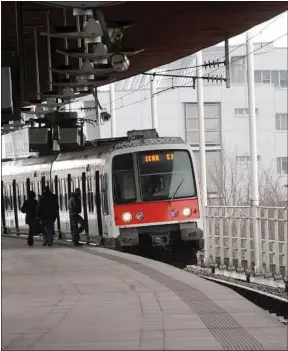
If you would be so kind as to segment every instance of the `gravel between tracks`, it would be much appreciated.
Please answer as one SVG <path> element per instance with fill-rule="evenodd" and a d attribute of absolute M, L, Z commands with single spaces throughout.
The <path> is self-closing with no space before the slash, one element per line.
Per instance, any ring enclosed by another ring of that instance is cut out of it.
<path fill-rule="evenodd" d="M 252 282 L 248 283 L 244 281 L 240 280 L 230 277 L 225 276 L 221 274 L 213 274 L 206 269 L 201 268 L 187 267 L 185 270 L 194 274 L 218 279 L 224 281 L 230 282 L 257 290 L 277 296 L 286 299 L 288 304 L 288 293 L 286 293 L 284 288 L 278 287 L 274 287 L 262 284 Z"/>

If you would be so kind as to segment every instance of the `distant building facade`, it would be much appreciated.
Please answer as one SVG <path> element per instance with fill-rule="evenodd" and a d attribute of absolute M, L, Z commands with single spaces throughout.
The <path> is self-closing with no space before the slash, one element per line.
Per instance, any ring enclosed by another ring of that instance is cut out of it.
<path fill-rule="evenodd" d="M 208 189 L 211 195 L 218 191 L 209 177 L 219 171 L 216 166 L 222 165 L 227 157 L 231 159 L 238 165 L 249 166 L 250 160 L 248 95 L 247 90 L 247 62 L 245 45 L 238 47 L 230 46 L 230 66 L 231 88 L 227 89 L 224 82 L 204 81 L 204 96 L 206 151 L 208 179 Z M 276 48 L 272 45 L 254 44 L 255 71 L 254 75 L 257 124 L 257 135 L 258 161 L 260 166 L 270 170 L 279 180 L 283 186 L 288 183 L 287 178 L 288 169 L 287 154 L 288 123 L 287 118 L 287 48 Z M 179 78 L 156 77 L 157 83 L 157 129 L 160 136 L 179 136 L 192 146 L 197 157 L 199 146 L 197 97 L 197 91 L 192 88 L 192 79 L 186 77 L 197 75 L 195 56 L 192 55 L 157 69 L 158 74 L 162 72 L 183 75 Z M 151 128 L 150 76 L 144 75 L 138 75 L 131 78 L 115 83 L 116 129 L 116 137 L 124 136 L 129 129 L 146 129 Z M 110 121 L 100 126 L 94 126 L 90 123 L 85 124 L 85 133 L 88 140 L 96 138 L 107 138 L 111 136 Z M 94 102 L 91 96 L 87 96 L 80 102 L 71 104 L 70 109 L 79 111 L 80 116 L 94 120 L 96 111 L 80 112 L 80 107 L 94 106 Z M 203 50 L 203 61 L 224 60 L 224 47 L 219 45 Z M 99 93 L 99 100 L 103 108 L 110 110 L 109 99 L 109 87 L 103 87 Z M 222 65 L 203 70 L 203 75 L 212 74 L 225 77 L 225 69 Z"/>

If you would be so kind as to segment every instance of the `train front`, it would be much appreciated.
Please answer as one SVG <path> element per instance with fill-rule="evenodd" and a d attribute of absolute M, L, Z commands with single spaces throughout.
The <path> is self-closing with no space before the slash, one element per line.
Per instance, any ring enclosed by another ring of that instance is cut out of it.
<path fill-rule="evenodd" d="M 185 264 L 195 264 L 197 260 L 196 255 L 198 251 L 203 249 L 204 245 L 203 232 L 203 223 L 201 213 L 201 202 L 198 196 L 199 192 L 194 156 L 188 145 L 184 144 L 166 145 L 145 145 L 127 149 L 113 156 L 112 161 L 112 180 L 115 229 L 118 230 L 117 245 L 126 251 L 132 251 L 136 249 L 141 254 L 157 259 L 162 259 L 166 261 L 181 262 Z"/>

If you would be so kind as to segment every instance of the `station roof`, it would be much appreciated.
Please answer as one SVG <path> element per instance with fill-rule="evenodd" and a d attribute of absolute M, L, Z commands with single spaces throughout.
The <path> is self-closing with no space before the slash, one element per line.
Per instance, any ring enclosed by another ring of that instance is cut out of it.
<path fill-rule="evenodd" d="M 260 23 L 264 22 L 288 9 L 288 3 L 279 1 L 222 1 L 201 2 L 187 1 L 139 1 L 129 1 L 115 2 L 111 1 L 89 2 L 56 2 L 38 2 L 22 1 L 25 48 L 26 92 L 25 99 L 36 99 L 36 82 L 33 28 L 37 27 L 38 32 L 46 32 L 46 12 L 50 10 L 51 33 L 60 32 L 64 27 L 63 12 L 63 6 L 67 7 L 67 25 L 76 31 L 76 20 L 73 14 L 73 7 L 91 8 L 101 6 L 106 22 L 134 23 L 124 34 L 124 44 L 127 49 L 143 49 L 143 51 L 130 58 L 131 65 L 128 71 L 110 74 L 119 80 L 144 72 L 194 53 L 201 49 L 211 46 L 241 33 Z M 16 52 L 17 46 L 16 35 L 15 2 L 1 2 L 2 50 L 2 65 L 8 62 Z M 41 92 L 48 90 L 47 39 L 41 36 L 39 40 L 39 56 Z M 54 69 L 64 64 L 64 57 L 56 53 L 56 49 L 64 50 L 64 40 L 57 38 L 52 40 L 52 65 Z M 77 47 L 77 41 L 69 40 L 69 48 Z M 72 59 L 69 63 L 77 67 L 78 61 Z"/>

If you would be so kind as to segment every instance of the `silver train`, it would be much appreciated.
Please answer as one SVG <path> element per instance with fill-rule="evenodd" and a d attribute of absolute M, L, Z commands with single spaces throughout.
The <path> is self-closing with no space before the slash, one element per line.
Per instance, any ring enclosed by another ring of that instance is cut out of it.
<path fill-rule="evenodd" d="M 195 263 L 197 251 L 204 249 L 202 208 L 194 156 L 189 146 L 180 138 L 161 138 L 156 135 L 145 137 L 145 133 L 128 134 L 127 138 L 122 138 L 101 140 L 86 146 L 83 150 L 67 153 L 60 153 L 42 157 L 2 162 L 2 180 L 1 185 L 2 207 L 2 231 L 7 232 L 27 232 L 24 214 L 19 210 L 29 190 L 33 190 L 38 198 L 41 194 L 45 185 L 49 185 L 51 189 L 58 197 L 60 212 L 54 228 L 60 235 L 68 237 L 71 233 L 68 209 L 68 196 L 78 186 L 82 191 L 82 215 L 87 224 L 88 231 L 93 241 L 109 246 L 115 246 L 119 249 L 132 252 L 136 251 L 155 258 L 163 257 L 188 264 Z"/>

